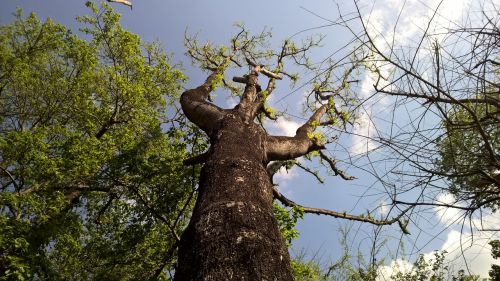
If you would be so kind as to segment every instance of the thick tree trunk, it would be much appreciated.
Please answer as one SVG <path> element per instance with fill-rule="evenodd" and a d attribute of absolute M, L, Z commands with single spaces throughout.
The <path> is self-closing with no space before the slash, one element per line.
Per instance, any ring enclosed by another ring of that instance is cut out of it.
<path fill-rule="evenodd" d="M 287 246 L 283 240 L 273 213 L 272 201 L 273 199 L 272 186 L 266 171 L 266 133 L 252 121 L 244 122 L 236 110 L 226 111 L 222 118 L 211 129 L 211 151 L 201 171 L 198 197 L 190 223 L 181 237 L 178 264 L 174 281 L 225 280 L 269 280 L 293 280 Z"/>

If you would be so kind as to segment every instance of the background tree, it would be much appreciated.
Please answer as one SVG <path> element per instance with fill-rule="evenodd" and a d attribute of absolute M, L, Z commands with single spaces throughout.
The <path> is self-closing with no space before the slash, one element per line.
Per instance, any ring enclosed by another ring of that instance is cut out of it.
<path fill-rule="evenodd" d="M 358 0 L 357 5 L 357 16 L 362 24 L 361 31 L 344 21 L 370 55 L 366 61 L 371 72 L 366 74 L 366 85 L 372 89 L 364 105 L 366 113 L 377 112 L 369 116 L 373 131 L 364 135 L 369 144 L 363 154 L 369 157 L 369 170 L 379 181 L 386 196 L 380 195 L 391 210 L 415 207 L 408 215 L 410 230 L 415 229 L 420 234 L 437 237 L 440 233 L 429 231 L 428 225 L 450 227 L 457 223 L 462 225 L 461 233 L 473 232 L 475 236 L 460 240 L 457 251 L 463 255 L 469 244 L 465 242 L 487 241 L 498 235 L 497 223 L 488 223 L 486 217 L 492 220 L 498 218 L 499 188 L 498 182 L 499 128 L 499 52 L 498 5 L 493 1 L 483 1 L 467 5 L 468 13 L 463 19 L 452 21 L 447 19 L 442 7 L 444 0 L 434 3 L 424 25 L 419 25 L 407 39 L 399 23 L 408 20 L 409 9 L 403 5 L 391 28 L 379 25 L 377 12 L 372 14 Z M 447 210 L 453 217 L 446 216 L 445 221 L 435 223 L 435 213 L 442 214 L 441 210 Z M 413 27 L 419 21 L 415 18 L 411 18 Z M 471 274 L 465 260 L 465 273 Z M 477 235 L 489 236 L 485 240 Z M 418 249 L 417 242 L 410 241 Z M 377 165 L 383 161 L 384 165 Z"/>
<path fill-rule="evenodd" d="M 496 213 L 500 199 L 498 195 L 500 186 L 498 181 L 499 161 L 499 115 L 500 111 L 498 61 L 500 50 L 497 45 L 500 38 L 498 8 L 495 3 L 486 1 L 482 10 L 471 16 L 478 16 L 461 25 L 454 23 L 456 27 L 444 30 L 433 27 L 433 20 L 439 16 L 439 5 L 435 8 L 424 31 L 415 46 L 399 46 L 395 41 L 378 34 L 362 17 L 358 6 L 358 13 L 363 24 L 363 35 L 357 37 L 373 54 L 371 67 L 375 70 L 373 86 L 377 96 L 388 95 L 394 103 L 394 116 L 406 110 L 410 125 L 404 128 L 394 120 L 387 120 L 393 127 L 400 126 L 387 134 L 381 133 L 373 139 L 392 151 L 399 163 L 408 162 L 416 169 L 404 171 L 406 184 L 420 190 L 415 201 L 405 201 L 403 194 L 409 191 L 405 187 L 391 191 L 392 202 L 394 206 L 441 206 L 463 210 L 465 215 L 470 215 L 476 211 L 489 209 Z M 434 200 L 442 191 L 450 192 L 455 198 L 455 202 L 441 202 Z M 439 181 L 446 180 L 449 186 L 443 187 Z M 415 112 L 410 113 L 408 108 L 415 108 Z"/>
<path fill-rule="evenodd" d="M 500 240 L 493 240 L 489 242 L 489 243 L 492 248 L 492 256 L 494 259 L 498 259 L 500 256 Z M 489 275 L 492 281 L 496 281 L 500 280 L 500 266 L 496 265 L 492 265 L 492 267 L 490 271 L 489 270 Z"/>
<path fill-rule="evenodd" d="M 93 15 L 80 18 L 83 35 L 89 39 L 83 40 L 65 27 L 50 20 L 41 23 L 33 13 L 24 19 L 20 10 L 15 12 L 15 22 L 0 28 L 0 264 L 1 280 L 26 280 L 34 278 L 56 280 L 133 280 L 162 277 L 173 267 L 177 237 L 186 222 L 185 211 L 190 209 L 193 201 L 197 169 L 182 166 L 181 162 L 185 157 L 191 143 L 197 150 L 201 143 L 189 142 L 198 135 L 186 125 L 173 104 L 179 95 L 180 85 L 184 78 L 181 72 L 170 65 L 168 58 L 156 44 L 142 43 L 138 36 L 122 29 L 118 16 L 106 4 L 100 9 L 88 3 Z"/>

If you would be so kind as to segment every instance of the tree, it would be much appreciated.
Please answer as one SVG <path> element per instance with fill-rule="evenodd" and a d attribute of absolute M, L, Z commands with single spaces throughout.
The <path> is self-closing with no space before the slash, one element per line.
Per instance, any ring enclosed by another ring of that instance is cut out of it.
<path fill-rule="evenodd" d="M 197 169 L 181 165 L 189 149 L 204 149 L 198 131 L 186 125 L 173 103 L 179 98 L 183 74 L 169 63 L 169 59 L 156 44 L 142 43 L 138 36 L 123 29 L 119 23 L 119 16 L 106 5 L 99 9 L 89 2 L 92 15 L 79 18 L 83 26 L 82 31 L 87 40 L 81 39 L 67 28 L 50 20 L 42 22 L 33 14 L 23 19 L 21 11 L 16 11 L 14 23 L 0 27 L 0 280 L 31 280 L 35 279 L 58 280 L 132 280 L 155 278 L 166 279 L 167 272 L 173 269 L 177 237 L 187 222 L 185 215 L 192 207 Z"/>
<path fill-rule="evenodd" d="M 370 63 L 373 74 L 375 97 L 386 96 L 394 102 L 393 119 L 384 120 L 392 126 L 387 132 L 379 130 L 372 140 L 379 143 L 386 151 L 390 151 L 396 166 L 409 165 L 407 169 L 389 173 L 397 177 L 383 180 L 399 182 L 401 186 L 392 188 L 388 193 L 394 207 L 418 206 L 424 208 L 429 206 L 460 209 L 464 218 L 473 218 L 476 211 L 496 212 L 500 201 L 498 174 L 499 168 L 499 122 L 498 115 L 500 111 L 498 63 L 499 56 L 498 41 L 500 37 L 498 7 L 493 1 L 485 1 L 479 12 L 471 14 L 471 19 L 462 25 L 453 22 L 453 28 L 439 29 L 442 25 L 434 24 L 438 17 L 442 0 L 432 12 L 426 27 L 414 46 L 399 46 L 395 40 L 378 33 L 363 17 L 358 5 L 357 12 L 363 26 L 362 35 L 356 34 L 361 43 L 371 52 Z M 440 195 L 450 193 L 454 195 L 454 202 L 442 202 Z M 406 125 L 398 123 L 394 116 L 405 116 L 408 120 Z M 417 199 L 413 201 L 404 199 L 408 197 Z"/>
<path fill-rule="evenodd" d="M 495 260 L 496 259 L 500 258 L 500 240 L 493 240 L 489 242 L 489 243 L 492 248 L 492 256 Z M 489 275 L 492 281 L 496 281 L 500 280 L 500 266 L 498 265 L 492 265 L 492 267 L 490 271 L 489 270 Z"/>
<path fill-rule="evenodd" d="M 309 50 L 318 45 L 321 39 L 310 38 L 300 46 L 286 39 L 277 52 L 269 49 L 266 41 L 269 35 L 266 31 L 253 36 L 240 25 L 240 32 L 231 39 L 229 46 L 214 46 L 208 43 L 200 45 L 195 37 L 186 37 L 187 53 L 200 68 L 209 72 L 208 78 L 199 87 L 185 91 L 181 97 L 182 109 L 187 118 L 207 134 L 211 147 L 204 153 L 185 160 L 188 165 L 203 163 L 199 184 L 199 192 L 190 222 L 181 237 L 175 280 L 220 280 L 230 278 L 241 280 L 292 280 L 290 261 L 286 245 L 279 232 L 279 227 L 273 215 L 273 196 L 285 206 L 298 208 L 301 212 L 330 215 L 336 217 L 382 225 L 396 223 L 409 208 L 391 220 L 376 220 L 370 215 L 355 215 L 301 206 L 285 197 L 274 188 L 270 178 L 278 168 L 290 164 L 295 159 L 303 156 L 320 158 L 330 169 L 332 173 L 346 179 L 352 179 L 340 170 L 333 159 L 329 157 L 322 151 L 330 141 L 317 130 L 323 126 L 346 127 L 352 121 L 349 112 L 354 99 L 349 87 L 355 69 L 361 65 L 363 54 L 353 50 L 352 61 L 337 62 L 327 61 L 321 66 L 313 64 L 308 59 Z M 285 63 L 291 62 L 305 71 L 316 73 L 311 85 L 311 91 L 308 107 L 311 113 L 307 121 L 298 128 L 294 137 L 269 135 L 262 126 L 265 119 L 276 119 L 266 102 L 277 86 L 277 82 L 286 76 L 295 82 L 299 77 L 285 69 Z M 210 93 L 220 86 L 241 97 L 239 102 L 233 109 L 223 109 L 211 102 Z M 245 85 L 243 91 L 224 76 L 230 67 L 241 67 L 246 64 L 250 69 L 249 73 L 241 77 L 236 75 L 231 81 Z M 268 80 L 265 86 L 260 86 L 259 76 L 266 76 Z"/>
<path fill-rule="evenodd" d="M 475 275 L 465 275 L 465 271 L 462 269 L 458 271 L 457 275 L 452 274 L 449 269 L 449 268 L 445 263 L 446 251 L 442 252 L 434 252 L 434 257 L 432 258 L 426 259 L 424 255 L 420 255 L 413 265 L 410 271 L 401 272 L 399 268 L 393 268 L 393 273 L 390 278 L 396 281 L 442 281 L 450 279 L 454 281 L 476 281 L 480 280 L 480 277 Z"/>

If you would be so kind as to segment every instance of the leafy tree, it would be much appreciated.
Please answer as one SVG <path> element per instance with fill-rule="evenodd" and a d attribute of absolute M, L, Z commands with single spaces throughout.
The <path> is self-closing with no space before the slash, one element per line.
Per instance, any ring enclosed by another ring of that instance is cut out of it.
<path fill-rule="evenodd" d="M 488 243 L 491 245 L 492 249 L 492 253 L 491 253 L 493 258 L 496 259 L 500 258 L 500 240 L 493 240 Z M 498 265 L 492 265 L 492 267 L 490 271 L 489 270 L 489 275 L 492 281 L 496 281 L 500 280 L 500 266 Z"/>
<path fill-rule="evenodd" d="M 442 138 L 436 139 L 440 156 L 438 164 L 441 173 L 448 175 L 450 186 L 449 190 L 459 201 L 470 201 L 472 206 L 485 206 L 496 212 L 500 205 L 497 196 L 499 187 L 500 171 L 498 164 L 500 145 L 500 126 L 497 118 L 499 106 L 494 104 L 498 99 L 498 89 L 488 87 L 485 92 L 481 92 L 470 98 L 479 102 L 468 102 L 456 105 L 448 109 L 447 115 L 443 122 L 445 131 Z M 480 101 L 492 101 L 492 103 L 484 103 Z M 495 156 L 491 157 L 492 149 Z"/>
<path fill-rule="evenodd" d="M 442 252 L 434 252 L 434 257 L 427 260 L 425 259 L 424 255 L 420 255 L 414 264 L 412 270 L 408 272 L 402 272 L 397 269 L 399 268 L 394 268 L 391 276 L 391 280 L 400 281 L 442 281 L 446 280 L 461 281 L 476 281 L 480 280 L 480 277 L 475 275 L 465 275 L 465 270 L 459 270 L 456 276 L 449 271 L 448 267 L 445 263 L 446 251 Z"/>
<path fill-rule="evenodd" d="M 389 173 L 383 182 L 400 182 L 403 186 L 387 192 L 391 199 L 391 205 L 395 208 L 414 206 L 422 210 L 430 206 L 459 209 L 464 218 L 472 218 L 475 211 L 497 212 L 500 200 L 498 196 L 500 188 L 499 179 L 500 164 L 499 125 L 500 100 L 499 95 L 499 54 L 498 41 L 500 37 L 498 10 L 498 4 L 493 1 L 484 1 L 470 20 L 463 23 L 450 23 L 453 28 L 445 29 L 436 21 L 444 19 L 439 15 L 441 2 L 434 10 L 426 28 L 421 33 L 417 44 L 410 46 L 399 46 L 397 40 L 386 38 L 363 17 L 360 6 L 356 3 L 357 11 L 364 30 L 358 39 L 372 54 L 367 62 L 373 70 L 375 97 L 386 98 L 394 102 L 393 110 L 385 122 L 392 125 L 389 131 L 379 130 L 371 141 L 378 142 L 397 167 L 406 166 L 401 171 Z M 442 202 L 440 195 L 452 193 L 455 199 L 451 202 Z M 397 119 L 404 115 L 405 125 L 401 125 Z"/>
<path fill-rule="evenodd" d="M 88 2 L 92 15 L 79 18 L 86 41 L 67 28 L 50 20 L 42 22 L 33 14 L 23 18 L 20 9 L 15 14 L 15 22 L 0 28 L 0 264 L 1 280 L 45 279 L 50 280 L 133 280 L 153 278 L 164 279 L 173 266 L 178 235 L 184 226 L 193 201 L 197 169 L 181 165 L 190 145 L 203 150 L 203 142 L 189 142 L 199 137 L 199 133 L 185 125 L 174 105 L 184 78 L 181 72 L 170 65 L 168 58 L 156 44 L 142 43 L 138 36 L 123 29 L 119 23 L 119 17 L 107 4 L 99 8 Z"/>
<path fill-rule="evenodd" d="M 325 281 L 329 280 L 325 275 L 319 264 L 313 260 L 306 261 L 300 256 L 291 260 L 291 265 L 293 272 L 294 280 L 301 281 Z"/>
<path fill-rule="evenodd" d="M 417 260 L 414 264 L 414 268 L 412 271 L 403 273 L 399 271 L 395 273 L 391 276 L 391 280 L 404 281 L 423 281 L 427 280 L 432 281 L 441 281 L 445 280 L 446 273 L 448 272 L 448 267 L 444 265 L 444 261 L 446 252 L 438 253 L 440 252 L 434 252 L 434 259 L 426 260 L 423 255 L 420 255 Z"/>

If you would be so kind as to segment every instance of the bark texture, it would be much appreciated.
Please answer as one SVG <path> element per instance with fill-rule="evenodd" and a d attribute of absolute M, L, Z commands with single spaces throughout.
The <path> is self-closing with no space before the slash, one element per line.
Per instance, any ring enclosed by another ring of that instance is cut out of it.
<path fill-rule="evenodd" d="M 266 169 L 268 161 L 292 159 L 323 147 L 308 137 L 314 129 L 314 125 L 327 110 L 322 106 L 307 122 L 298 129 L 294 137 L 269 136 L 254 121 L 257 114 L 262 113 L 263 101 L 259 96 L 261 88 L 258 82 L 260 67 L 256 67 L 250 74 L 233 80 L 246 84 L 239 104 L 231 110 L 222 109 L 209 102 L 209 94 L 220 70 L 215 70 L 200 87 L 185 91 L 181 98 L 182 108 L 186 116 L 210 137 L 211 146 L 207 153 L 184 161 L 189 164 L 204 162 L 200 177 L 198 198 L 190 222 L 180 239 L 178 261 L 174 281 L 234 280 L 263 281 L 288 281 L 293 279 L 288 249 L 282 237 L 273 213 L 273 187 Z"/>
<path fill-rule="evenodd" d="M 208 280 L 293 280 L 288 250 L 283 240 L 273 213 L 273 189 L 266 171 L 266 135 L 260 127 L 252 121 L 244 121 L 237 107 L 223 116 L 211 129 L 211 151 L 201 171 L 198 199 L 189 225 L 181 237 L 178 265 L 174 281 Z"/>

